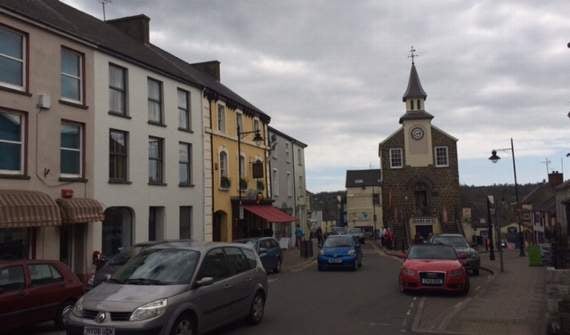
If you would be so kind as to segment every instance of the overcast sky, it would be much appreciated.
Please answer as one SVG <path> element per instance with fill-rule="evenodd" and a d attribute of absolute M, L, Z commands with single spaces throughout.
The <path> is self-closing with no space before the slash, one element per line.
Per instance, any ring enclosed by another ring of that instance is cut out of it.
<path fill-rule="evenodd" d="M 378 168 L 377 145 L 399 127 L 398 120 L 404 110 L 402 100 L 410 70 L 409 48 L 412 44 L 420 55 L 415 62 L 427 96 L 426 110 L 435 116 L 433 123 L 459 139 L 460 183 L 478 185 L 512 182 L 512 163 L 507 153 L 495 166 L 487 160 L 492 148 L 509 147 L 509 138 L 515 138 L 519 179 L 522 183 L 540 181 L 546 177 L 545 157 L 552 161 L 550 168 L 560 170 L 563 162 L 570 169 L 570 159 L 562 161 L 570 150 L 570 120 L 566 115 L 570 109 L 569 75 L 570 51 L 566 46 L 570 38 L 570 1 L 515 0 L 511 1 L 440 0 L 436 1 L 388 0 L 364 1 L 326 0 L 201 0 L 113 0 L 107 8 L 107 18 L 113 18 L 143 13 L 151 17 L 151 42 L 190 62 L 216 59 L 221 61 L 221 81 L 272 117 L 271 125 L 309 145 L 306 152 L 308 190 L 315 191 L 344 189 L 345 169 Z M 63 0 L 101 19 L 102 11 L 97 0 Z"/>

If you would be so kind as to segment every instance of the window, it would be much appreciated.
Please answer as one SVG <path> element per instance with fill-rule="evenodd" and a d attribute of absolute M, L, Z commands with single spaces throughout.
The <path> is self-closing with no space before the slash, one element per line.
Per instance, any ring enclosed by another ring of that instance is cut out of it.
<path fill-rule="evenodd" d="M 240 167 L 240 178 L 245 178 L 246 174 L 246 170 L 245 161 L 246 159 L 244 155 L 241 155 L 240 158 L 240 163 L 239 161 Z"/>
<path fill-rule="evenodd" d="M 291 178 L 291 172 L 287 172 L 286 175 L 287 189 L 287 193 L 289 197 L 292 197 L 293 195 L 293 184 Z"/>
<path fill-rule="evenodd" d="M 279 196 L 279 180 L 278 171 L 277 169 L 273 169 L 272 181 L 273 183 L 273 195 L 275 196 Z"/>
<path fill-rule="evenodd" d="M 149 137 L 149 184 L 163 184 L 163 139 L 155 137 Z"/>
<path fill-rule="evenodd" d="M 60 173 L 62 177 L 69 177 L 76 178 L 82 176 L 82 160 L 83 152 L 82 154 L 83 142 L 82 125 L 70 122 L 63 122 L 61 126 L 60 141 Z"/>
<path fill-rule="evenodd" d="M 241 248 L 233 247 L 224 248 L 227 263 L 231 265 L 232 270 L 233 274 L 238 274 L 247 271 L 251 269 L 248 260 L 244 254 L 241 250 Z"/>
<path fill-rule="evenodd" d="M 192 159 L 191 161 L 192 152 L 192 148 L 191 144 L 187 143 L 179 142 L 179 185 L 191 185 L 192 181 L 192 171 L 191 167 Z"/>
<path fill-rule="evenodd" d="M 62 48 L 61 55 L 61 97 L 65 100 L 81 103 L 83 94 L 82 80 L 83 64 L 83 55 L 79 53 L 66 48 Z"/>
<path fill-rule="evenodd" d="M 126 116 L 128 114 L 127 109 L 127 70 L 124 68 L 113 64 L 109 64 L 109 111 L 117 114 Z"/>
<path fill-rule="evenodd" d="M 411 110 L 414 110 L 415 108 L 415 100 L 411 99 L 413 100 L 410 100 L 411 108 Z"/>
<path fill-rule="evenodd" d="M 190 103 L 190 97 L 189 92 L 182 89 L 178 89 L 177 93 L 178 97 L 178 101 L 179 123 L 179 128 L 185 130 L 191 130 Z"/>
<path fill-rule="evenodd" d="M 109 179 L 112 181 L 127 182 L 128 178 L 128 133 L 123 131 L 115 130 L 110 130 L 109 164 Z"/>
<path fill-rule="evenodd" d="M 300 191 L 301 190 L 305 189 L 304 188 L 303 184 L 304 182 L 303 176 L 299 176 L 298 181 L 299 179 L 298 183 Z M 299 194 L 299 197 L 302 197 L 302 194 Z M 300 193 L 302 193 L 301 191 Z"/>
<path fill-rule="evenodd" d="M 260 130 L 260 126 L 259 121 L 258 119 L 254 119 L 253 124 L 254 131 L 258 131 Z"/>
<path fill-rule="evenodd" d="M 227 154 L 225 151 L 221 151 L 223 152 L 220 152 L 220 159 L 219 157 L 220 163 L 220 175 L 223 177 L 227 177 L 228 175 L 228 159 Z"/>
<path fill-rule="evenodd" d="M 160 125 L 164 124 L 163 123 L 163 119 L 162 110 L 163 106 L 162 101 L 163 96 L 162 87 L 162 82 L 149 78 L 147 79 L 148 91 L 148 122 Z"/>
<path fill-rule="evenodd" d="M 289 149 L 289 143 L 287 142 L 285 142 L 285 154 L 287 162 L 290 162 Z"/>
<path fill-rule="evenodd" d="M 192 206 L 181 206 L 179 209 L 179 233 L 180 239 L 191 239 L 192 235 Z"/>
<path fill-rule="evenodd" d="M 222 105 L 218 105 L 217 122 L 218 130 L 222 132 L 225 132 L 225 107 Z"/>
<path fill-rule="evenodd" d="M 25 85 L 25 68 L 26 56 L 25 51 L 26 37 L 24 34 L 2 26 L 0 28 L 0 85 L 16 89 L 23 89 Z"/>
<path fill-rule="evenodd" d="M 303 162 L 303 158 L 302 154 L 303 152 L 301 148 L 299 148 L 297 149 L 298 157 L 298 164 L 300 167 L 303 163 L 301 162 Z"/>
<path fill-rule="evenodd" d="M 0 112 L 0 174 L 24 174 L 24 137 L 24 118 L 22 114 L 9 112 Z"/>
<path fill-rule="evenodd" d="M 236 115 L 236 125 L 240 130 L 240 132 L 242 132 L 244 131 L 243 124 L 243 114 L 238 112 Z"/>
<path fill-rule="evenodd" d="M 390 160 L 390 168 L 402 168 L 403 166 L 402 148 L 392 148 L 389 150 Z"/>
<path fill-rule="evenodd" d="M 55 267 L 49 264 L 32 264 L 28 266 L 30 274 L 31 286 L 33 287 L 45 285 L 59 282 L 63 282 L 63 277 Z"/>
<path fill-rule="evenodd" d="M 149 207 L 149 215 L 148 236 L 148 240 L 151 241 L 162 240 L 163 236 L 162 231 L 163 233 L 164 211 L 164 207 Z"/>
<path fill-rule="evenodd" d="M 25 288 L 25 282 L 24 271 L 22 266 L 11 266 L 0 269 L 0 295 L 8 292 L 21 290 Z"/>
<path fill-rule="evenodd" d="M 250 249 L 244 248 L 242 250 L 248 261 L 249 268 L 252 269 L 256 268 L 257 264 L 257 257 L 255 251 Z"/>
<path fill-rule="evenodd" d="M 198 278 L 212 277 L 216 281 L 228 278 L 231 274 L 229 267 L 225 259 L 225 254 L 222 248 L 218 248 L 212 250 L 206 255 L 201 269 Z"/>
<path fill-rule="evenodd" d="M 448 147 L 444 146 L 438 146 L 440 147 L 435 147 L 435 153 L 436 167 L 448 167 L 449 165 L 448 152 Z"/>

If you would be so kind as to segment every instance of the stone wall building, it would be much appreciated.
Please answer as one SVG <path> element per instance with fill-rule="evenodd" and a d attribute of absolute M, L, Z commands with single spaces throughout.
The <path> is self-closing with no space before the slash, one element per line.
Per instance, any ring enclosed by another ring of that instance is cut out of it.
<path fill-rule="evenodd" d="M 358 227 L 370 233 L 383 226 L 382 221 L 381 186 L 382 182 L 380 169 L 370 169 L 368 170 L 348 170 L 346 174 L 346 202 L 347 222 L 349 228 Z"/>
<path fill-rule="evenodd" d="M 457 148 L 457 139 L 430 123 L 434 117 L 425 110 L 425 103 L 427 95 L 423 89 L 414 63 L 412 63 L 407 90 L 403 97 L 405 112 L 400 118 L 401 127 L 379 144 L 379 150 L 383 182 L 382 197 L 384 224 L 393 229 L 396 236 L 396 243 L 405 243 L 414 237 L 416 233 L 426 237 L 430 234 L 460 231 L 459 184 Z"/>

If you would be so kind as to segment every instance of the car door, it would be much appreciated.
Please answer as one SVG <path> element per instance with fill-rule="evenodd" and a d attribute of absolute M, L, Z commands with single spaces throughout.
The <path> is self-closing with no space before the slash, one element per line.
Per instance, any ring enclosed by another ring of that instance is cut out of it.
<path fill-rule="evenodd" d="M 33 316 L 30 312 L 34 304 L 34 300 L 28 296 L 25 273 L 23 265 L 11 265 L 0 268 L 0 324 L 9 329 L 12 329 L 33 321 Z"/>
<path fill-rule="evenodd" d="M 271 271 L 275 266 L 275 262 L 274 258 L 271 253 L 271 247 L 272 247 L 269 239 L 263 239 L 259 241 L 259 255 L 263 265 L 266 271 Z"/>
<path fill-rule="evenodd" d="M 250 306 L 250 299 L 253 289 L 253 276 L 252 269 L 247 258 L 241 248 L 237 247 L 225 247 L 224 249 L 228 263 L 232 266 L 231 289 L 229 290 L 232 297 L 232 306 L 230 312 L 231 313 L 230 318 L 235 319 L 242 317 L 248 313 Z"/>
<path fill-rule="evenodd" d="M 36 310 L 35 315 L 38 320 L 50 320 L 55 319 L 58 309 L 66 295 L 66 288 L 63 275 L 52 264 L 44 263 L 29 263 L 27 266 L 30 277 L 30 283 L 29 294 L 36 300 Z"/>
<path fill-rule="evenodd" d="M 203 316 L 201 330 L 211 329 L 228 321 L 229 311 L 231 307 L 232 297 L 229 293 L 231 287 L 231 270 L 225 259 L 225 254 L 222 248 L 216 248 L 209 251 L 205 256 L 195 281 L 198 281 L 203 278 L 210 277 L 214 280 L 211 285 L 198 287 L 196 289 L 196 304 L 200 309 Z"/>
<path fill-rule="evenodd" d="M 271 255 L 273 263 L 273 267 L 275 268 L 280 260 L 280 256 L 281 250 L 279 244 L 276 240 L 272 239 L 268 239 L 269 243 L 271 247 Z"/>

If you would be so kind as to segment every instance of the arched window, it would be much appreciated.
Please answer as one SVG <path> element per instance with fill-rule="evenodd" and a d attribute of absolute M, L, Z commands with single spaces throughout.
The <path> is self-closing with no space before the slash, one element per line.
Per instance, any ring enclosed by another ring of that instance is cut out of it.
<path fill-rule="evenodd" d="M 414 110 L 415 108 L 415 100 L 411 99 L 413 100 L 410 100 L 411 106 L 410 110 Z"/>

